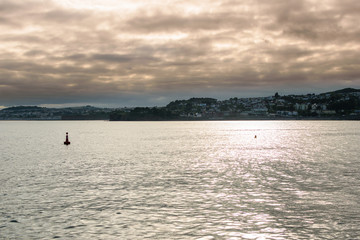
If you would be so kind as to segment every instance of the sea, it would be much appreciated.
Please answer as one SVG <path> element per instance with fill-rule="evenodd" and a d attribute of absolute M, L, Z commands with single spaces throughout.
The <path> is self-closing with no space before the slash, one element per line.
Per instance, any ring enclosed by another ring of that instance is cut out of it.
<path fill-rule="evenodd" d="M 260 240 L 271 239 L 360 239 L 360 121 L 180 121 L 146 122 L 70 121 L 0 121 L 0 239 L 183 239 L 210 240 L 227 239 L 231 240 L 242 239 Z M 69 135 L 70 146 L 64 145 L 66 131 Z"/>

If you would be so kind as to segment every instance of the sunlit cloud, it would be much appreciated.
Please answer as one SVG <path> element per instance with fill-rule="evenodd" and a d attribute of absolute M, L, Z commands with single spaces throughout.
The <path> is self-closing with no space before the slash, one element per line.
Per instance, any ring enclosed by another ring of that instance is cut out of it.
<path fill-rule="evenodd" d="M 326 0 L 322 1 L 308 0 L 280 0 L 258 1 L 254 0 L 192 1 L 182 1 L 178 0 L 161 2 L 148 0 L 117 1 L 113 0 L 53 0 L 1 0 L 0 5 L 0 91 L 0 105 L 6 105 L 23 103 L 50 104 L 110 102 L 121 105 L 129 103 L 160 104 L 172 99 L 193 96 L 211 96 L 220 98 L 250 94 L 262 95 L 276 90 L 293 91 L 325 90 L 343 87 L 360 87 L 360 37 L 359 14 L 360 2 L 353 0 Z"/>

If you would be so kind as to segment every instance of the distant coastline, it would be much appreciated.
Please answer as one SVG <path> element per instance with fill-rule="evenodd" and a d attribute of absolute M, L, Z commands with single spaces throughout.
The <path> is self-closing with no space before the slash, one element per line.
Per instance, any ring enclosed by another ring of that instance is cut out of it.
<path fill-rule="evenodd" d="M 277 93 L 272 96 L 267 97 L 239 98 L 236 97 L 221 101 L 213 98 L 191 98 L 187 100 L 179 100 L 173 101 L 162 107 L 102 108 L 90 106 L 59 108 L 49 108 L 34 106 L 18 106 L 6 108 L 0 110 L 0 120 L 98 120 L 121 121 L 223 121 L 246 120 L 360 120 L 360 89 L 346 88 L 339 90 L 320 94 L 292 95 L 281 96 Z"/>

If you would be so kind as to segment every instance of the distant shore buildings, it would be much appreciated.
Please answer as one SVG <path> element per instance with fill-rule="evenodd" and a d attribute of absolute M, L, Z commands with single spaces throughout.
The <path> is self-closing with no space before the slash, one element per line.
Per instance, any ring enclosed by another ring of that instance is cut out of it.
<path fill-rule="evenodd" d="M 286 118 L 293 119 L 312 118 L 341 119 L 345 118 L 350 119 L 360 119 L 360 90 L 356 89 L 348 88 L 332 92 L 320 94 L 293 95 L 281 96 L 277 93 L 273 96 L 265 97 L 243 98 L 232 98 L 222 101 L 212 98 L 193 98 L 186 100 L 179 100 L 173 101 L 163 107 L 143 108 L 98 108 L 90 106 L 66 108 L 45 108 L 34 106 L 21 106 L 8 108 L 0 110 L 0 120 L 131 120 L 205 120 L 238 119 L 281 119 Z"/>

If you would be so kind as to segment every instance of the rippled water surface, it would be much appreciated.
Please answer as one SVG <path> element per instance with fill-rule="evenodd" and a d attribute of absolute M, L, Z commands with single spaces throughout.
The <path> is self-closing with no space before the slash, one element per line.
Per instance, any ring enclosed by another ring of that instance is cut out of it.
<path fill-rule="evenodd" d="M 205 239 L 360 239 L 360 122 L 341 121 L 270 121 L 198 122 L 112 122 L 92 121 L 14 122 L 0 121 L 0 239 Z M 71 145 L 64 147 L 65 132 L 69 132 Z"/>

